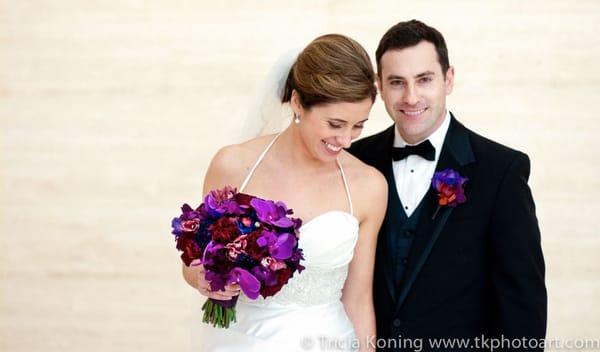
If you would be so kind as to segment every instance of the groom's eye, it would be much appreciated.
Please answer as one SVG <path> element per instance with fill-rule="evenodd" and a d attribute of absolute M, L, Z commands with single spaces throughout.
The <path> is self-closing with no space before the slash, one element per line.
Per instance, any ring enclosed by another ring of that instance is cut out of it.
<path fill-rule="evenodd" d="M 432 77 L 428 76 L 426 77 L 424 77 L 419 80 L 421 84 L 422 83 L 428 83 L 432 81 Z"/>

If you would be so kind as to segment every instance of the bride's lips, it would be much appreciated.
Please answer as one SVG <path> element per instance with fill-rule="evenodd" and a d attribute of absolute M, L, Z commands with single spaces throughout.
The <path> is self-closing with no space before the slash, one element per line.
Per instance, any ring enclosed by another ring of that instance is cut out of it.
<path fill-rule="evenodd" d="M 344 148 L 341 146 L 335 145 L 322 140 L 322 142 L 325 148 L 324 148 L 329 154 L 336 155 L 340 153 L 340 151 Z"/>

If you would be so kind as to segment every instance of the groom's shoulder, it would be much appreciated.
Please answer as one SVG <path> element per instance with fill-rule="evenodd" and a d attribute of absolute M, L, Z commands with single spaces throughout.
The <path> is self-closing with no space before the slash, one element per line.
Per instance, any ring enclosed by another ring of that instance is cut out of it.
<path fill-rule="evenodd" d="M 373 151 L 377 150 L 382 148 L 393 132 L 394 124 L 388 128 L 382 131 L 372 135 L 363 138 L 353 142 L 351 146 L 348 149 L 349 152 L 354 155 L 360 159 L 366 154 L 372 155 Z"/>
<path fill-rule="evenodd" d="M 496 163 L 510 163 L 517 159 L 529 159 L 525 153 L 484 136 L 461 124 L 457 120 L 457 124 L 463 129 L 469 137 L 473 151 L 478 160 L 486 161 L 485 160 Z"/>

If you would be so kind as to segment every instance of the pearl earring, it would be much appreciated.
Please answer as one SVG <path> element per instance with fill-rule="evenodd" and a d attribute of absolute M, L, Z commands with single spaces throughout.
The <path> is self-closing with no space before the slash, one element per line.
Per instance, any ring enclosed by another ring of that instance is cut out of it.
<path fill-rule="evenodd" d="M 294 121 L 297 125 L 298 124 L 300 123 L 300 119 L 298 114 L 294 113 Z"/>

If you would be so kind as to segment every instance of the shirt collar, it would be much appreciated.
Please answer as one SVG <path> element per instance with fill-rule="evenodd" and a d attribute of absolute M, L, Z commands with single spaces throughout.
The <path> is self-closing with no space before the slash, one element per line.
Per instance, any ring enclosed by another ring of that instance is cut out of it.
<path fill-rule="evenodd" d="M 436 160 L 438 160 L 442 149 L 443 143 L 449 127 L 451 118 L 449 110 L 446 110 L 443 122 L 430 136 L 416 143 L 417 144 L 422 143 L 425 139 L 429 139 L 430 143 L 435 147 Z M 395 132 L 394 147 L 404 147 L 409 144 L 405 142 L 398 131 L 398 130 L 395 126 L 394 130 Z"/>

